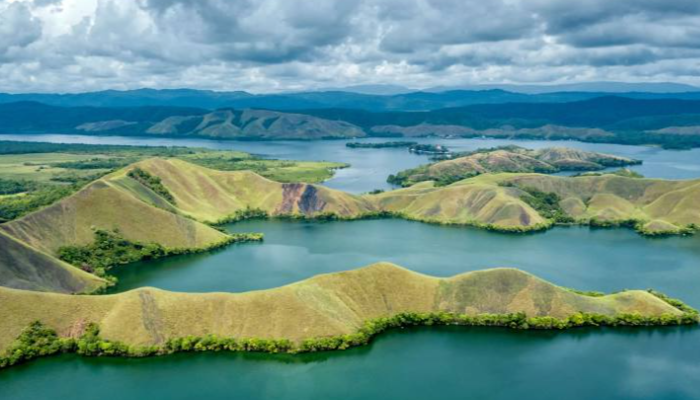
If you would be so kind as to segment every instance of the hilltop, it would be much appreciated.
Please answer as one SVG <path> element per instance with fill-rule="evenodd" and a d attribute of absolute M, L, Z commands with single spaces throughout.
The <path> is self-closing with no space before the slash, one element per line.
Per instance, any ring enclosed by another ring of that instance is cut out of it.
<path fill-rule="evenodd" d="M 498 173 L 502 172 L 519 173 L 553 173 L 565 171 L 595 171 L 613 167 L 620 167 L 641 164 L 639 161 L 624 157 L 561 147 L 553 147 L 533 150 L 515 146 L 506 146 L 490 149 L 482 149 L 463 154 L 455 154 L 453 158 L 403 171 L 389 177 L 388 182 L 404 186 L 410 186 L 421 181 L 435 181 L 439 184 L 444 185 L 485 173 Z"/>
<path fill-rule="evenodd" d="M 34 292 L 0 288 L 0 300 L 5 306 L 0 309 L 0 352 L 7 349 L 15 338 L 32 322 L 38 321 L 63 337 L 77 338 L 84 333 L 89 323 L 98 323 L 102 339 L 120 342 L 129 346 L 163 346 L 175 339 L 205 336 L 287 340 L 294 346 L 306 341 L 357 334 L 370 321 L 411 313 L 444 313 L 477 317 L 483 315 L 511 315 L 522 312 L 525 318 L 548 317 L 547 324 L 576 317 L 582 313 L 609 318 L 618 318 L 634 314 L 638 320 L 661 318 L 675 324 L 683 315 L 683 311 L 649 292 L 632 290 L 603 296 L 589 296 L 556 286 L 519 270 L 511 269 L 494 269 L 467 273 L 450 278 L 437 278 L 415 273 L 389 263 L 378 263 L 358 270 L 322 275 L 280 288 L 236 294 L 226 293 L 187 294 L 144 288 L 114 295 L 96 296 L 81 296 Z"/>

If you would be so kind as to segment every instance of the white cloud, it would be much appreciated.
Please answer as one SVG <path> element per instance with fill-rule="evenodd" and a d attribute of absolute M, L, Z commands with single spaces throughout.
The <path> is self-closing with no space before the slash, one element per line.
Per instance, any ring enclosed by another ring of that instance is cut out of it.
<path fill-rule="evenodd" d="M 76 91 L 154 87 L 193 87 L 224 90 L 274 91 L 373 83 L 387 83 L 421 87 L 487 82 L 537 82 L 599 80 L 648 81 L 668 80 L 700 84 L 700 3 L 696 0 L 591 0 L 576 2 L 563 0 L 192 0 L 0 0 L 0 90 L 16 92 L 37 91 Z"/>

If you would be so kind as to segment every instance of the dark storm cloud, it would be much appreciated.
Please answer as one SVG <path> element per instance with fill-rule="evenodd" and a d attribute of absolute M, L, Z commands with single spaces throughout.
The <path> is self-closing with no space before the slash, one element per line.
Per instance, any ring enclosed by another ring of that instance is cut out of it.
<path fill-rule="evenodd" d="M 700 0 L 250 0 L 0 0 L 0 90 L 81 90 L 146 86 L 167 87 L 191 86 L 216 89 L 281 90 L 372 83 L 390 83 L 421 87 L 459 83 L 597 80 L 676 80 L 700 84 Z"/>

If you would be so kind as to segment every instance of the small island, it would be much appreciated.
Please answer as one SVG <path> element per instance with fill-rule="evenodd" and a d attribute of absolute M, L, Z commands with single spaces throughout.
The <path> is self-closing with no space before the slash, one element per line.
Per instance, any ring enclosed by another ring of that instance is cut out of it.
<path fill-rule="evenodd" d="M 406 187 L 422 181 L 435 181 L 437 185 L 445 185 L 482 174 L 506 172 L 513 173 L 552 173 L 572 171 L 599 171 L 607 168 L 622 167 L 641 164 L 641 161 L 623 157 L 568 148 L 556 147 L 532 150 L 516 146 L 503 146 L 494 148 L 480 149 L 470 152 L 449 154 L 445 157 L 437 157 L 433 163 L 402 171 L 388 177 L 388 182 L 395 185 Z"/>
<path fill-rule="evenodd" d="M 409 152 L 417 154 L 424 154 L 444 157 L 450 153 L 450 151 L 446 146 L 430 144 L 419 144 L 418 142 L 404 141 L 389 141 L 391 142 L 372 143 L 352 142 L 346 143 L 346 147 L 351 148 L 371 149 L 394 148 L 407 148 Z"/>
<path fill-rule="evenodd" d="M 418 142 L 404 141 L 389 141 L 391 142 L 372 143 L 354 142 L 350 142 L 346 143 L 346 147 L 351 148 L 373 149 L 392 148 L 409 148 L 418 145 Z"/>

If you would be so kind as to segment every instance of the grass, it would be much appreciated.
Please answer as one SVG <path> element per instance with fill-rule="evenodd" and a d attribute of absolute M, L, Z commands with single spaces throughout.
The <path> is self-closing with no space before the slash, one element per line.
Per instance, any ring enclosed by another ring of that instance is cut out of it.
<path fill-rule="evenodd" d="M 301 183 L 282 183 L 267 179 L 250 171 L 218 171 L 176 159 L 149 159 L 110 174 L 92 183 L 65 199 L 16 220 L 0 224 L 0 231 L 26 244 L 30 248 L 54 257 L 63 246 L 85 246 L 93 242 L 95 230 L 118 231 L 126 240 L 172 248 L 205 248 L 225 240 L 227 235 L 207 225 L 229 220 L 249 209 L 271 217 L 346 220 L 370 217 L 395 217 L 432 223 L 466 225 L 491 230 L 519 233 L 546 229 L 559 222 L 586 224 L 598 227 L 622 226 L 635 228 L 642 234 L 653 236 L 692 233 L 700 224 L 700 181 L 671 181 L 631 178 L 609 175 L 571 178 L 534 174 L 486 174 L 442 187 L 425 182 L 407 188 L 371 195 L 358 196 L 320 186 Z M 159 182 L 160 189 L 156 191 L 128 175 L 135 169 L 140 169 Z M 53 288 L 65 292 L 75 291 L 72 286 Z"/>
<path fill-rule="evenodd" d="M 380 263 L 357 270 L 321 275 L 300 282 L 274 289 L 235 294 L 229 293 L 186 294 L 146 288 L 113 295 L 97 296 L 78 296 L 33 292 L 0 288 L 0 302 L 8 306 L 0 308 L 0 353 L 28 326 L 37 320 L 63 337 L 76 337 L 82 334 L 89 323 L 99 324 L 103 339 L 121 342 L 129 346 L 163 345 L 171 339 L 212 335 L 223 337 L 273 339 L 285 339 L 297 344 L 309 339 L 328 338 L 355 334 L 369 321 L 395 316 L 404 313 L 449 313 L 457 315 L 510 314 L 524 313 L 526 317 L 547 317 L 562 319 L 585 313 L 614 317 L 624 315 L 637 315 L 641 318 L 662 317 L 676 318 L 684 314 L 681 309 L 646 291 L 627 291 L 599 297 L 585 296 L 551 284 L 524 272 L 512 269 L 495 269 L 467 273 L 450 278 L 437 278 L 416 273 L 388 263 Z"/>
<path fill-rule="evenodd" d="M 19 201 L 14 197 L 0 196 L 0 221 L 14 219 L 45 206 L 72 193 L 84 185 L 120 168 L 156 156 L 180 159 L 210 168 L 228 171 L 250 170 L 279 182 L 304 182 L 315 183 L 324 181 L 332 177 L 336 169 L 347 167 L 347 164 L 326 162 L 290 161 L 264 159 L 247 153 L 236 151 L 223 151 L 195 148 L 62 144 L 23 142 L 0 142 L 4 146 L 0 151 L 0 180 L 14 182 L 31 182 L 36 186 L 25 193 L 32 198 Z M 71 190 L 55 190 L 55 187 L 65 187 Z"/>
<path fill-rule="evenodd" d="M 0 281 L 5 286 L 30 290 L 75 293 L 95 291 L 104 285 L 105 281 L 95 276 L 79 270 L 49 255 L 35 249 L 5 234 L 0 232 Z"/>
<path fill-rule="evenodd" d="M 68 173 L 72 173 L 78 176 L 90 176 L 92 174 L 109 171 L 104 169 L 86 170 L 81 171 L 57 167 L 53 164 L 68 162 L 81 161 L 85 161 L 96 158 L 108 158 L 104 155 L 53 153 L 41 153 L 37 154 L 9 154 L 0 155 L 0 179 L 23 180 L 27 180 L 45 183 L 51 183 L 54 178 L 62 176 Z"/>

